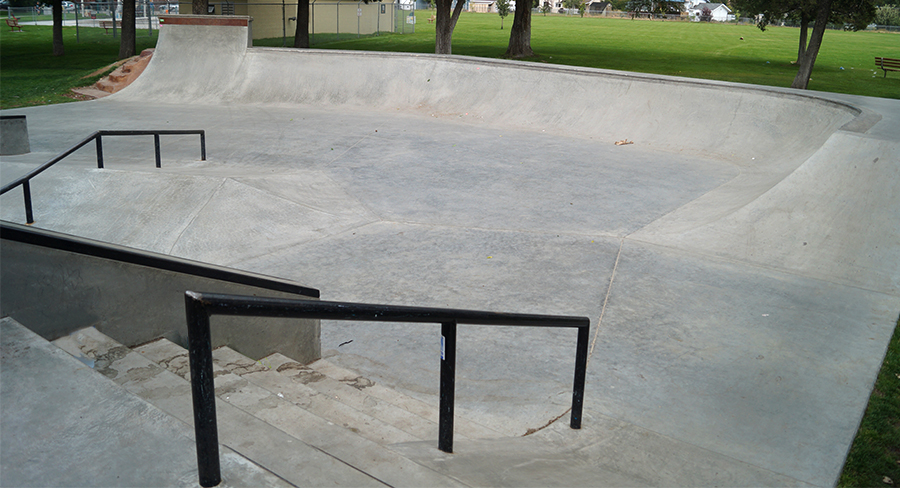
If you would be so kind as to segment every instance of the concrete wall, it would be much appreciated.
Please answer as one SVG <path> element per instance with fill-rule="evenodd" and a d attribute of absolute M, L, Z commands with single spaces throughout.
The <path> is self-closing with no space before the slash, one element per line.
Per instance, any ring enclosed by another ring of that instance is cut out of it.
<path fill-rule="evenodd" d="M 800 164 L 825 142 L 831 133 L 860 114 L 856 108 L 808 95 L 755 86 L 593 69 L 443 55 L 328 51 L 244 47 L 241 38 L 247 34 L 234 27 L 168 25 L 161 28 L 157 51 L 149 67 L 135 83 L 115 96 L 125 100 L 144 101 L 158 99 L 172 103 L 280 103 L 411 112 L 436 117 L 450 117 L 461 122 L 557 133 L 571 137 L 602 138 L 610 142 L 626 138 L 650 146 L 716 157 L 752 165 L 754 160 L 788 159 Z M 685 120 L 703 120 L 702 137 L 698 137 L 697 126 Z"/>
<path fill-rule="evenodd" d="M 187 330 L 183 295 L 186 290 L 284 298 L 317 299 L 308 296 L 200 276 L 186 272 L 178 272 L 15 241 L 5 234 L 0 243 L 3 270 L 0 276 L 0 314 L 14 318 L 49 341 L 90 325 L 130 347 L 164 336 L 184 347 L 187 343 Z M 305 364 L 321 357 L 319 320 L 310 320 L 215 316 L 211 319 L 213 346 L 227 345 L 255 359 L 279 352 Z M 232 270 L 73 237 L 64 236 L 73 240 L 128 253 L 141 258 L 163 259 L 219 271 L 238 273 Z M 295 284 L 248 273 L 239 272 L 245 276 L 274 284 L 301 288 Z M 33 229 L 42 234 L 58 237 L 62 234 Z M 5 227 L 24 228 L 15 224 L 4 223 Z"/>

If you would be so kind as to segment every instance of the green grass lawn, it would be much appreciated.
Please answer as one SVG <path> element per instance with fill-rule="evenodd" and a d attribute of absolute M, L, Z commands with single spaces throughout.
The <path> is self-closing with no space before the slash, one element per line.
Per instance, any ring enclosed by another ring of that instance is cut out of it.
<path fill-rule="evenodd" d="M 23 32 L 12 32 L 0 29 L 0 99 L 0 108 L 4 109 L 17 107 L 67 102 L 75 100 L 67 96 L 71 88 L 93 84 L 102 75 L 88 76 L 94 72 L 118 60 L 119 40 L 103 34 L 104 30 L 100 28 L 88 29 L 82 28 L 81 42 L 76 42 L 75 27 L 64 27 L 65 56 L 58 57 L 52 56 L 52 26 L 23 25 Z M 145 31 L 137 37 L 137 51 L 155 46 L 157 35 L 149 36 Z"/>
<path fill-rule="evenodd" d="M 841 475 L 838 486 L 843 488 L 862 487 L 896 486 L 900 481 L 900 321 L 899 319 L 864 416 Z M 891 483 L 886 483 L 885 478 L 891 479 Z"/>
<path fill-rule="evenodd" d="M 739 82 L 784 87 L 789 87 L 798 69 L 792 64 L 796 57 L 800 29 L 775 26 L 764 32 L 751 25 L 593 18 L 556 15 L 537 15 L 533 17 L 532 46 L 538 57 L 530 61 Z M 848 32 L 829 30 L 825 35 L 822 48 L 815 65 L 809 89 L 900 99 L 900 72 L 891 72 L 886 79 L 874 64 L 874 56 L 900 57 L 900 33 L 872 32 Z M 506 50 L 512 17 L 506 18 L 504 30 L 500 30 L 500 17 L 494 14 L 463 13 L 453 34 L 453 54 L 500 59 Z M 428 53 L 434 51 L 434 24 L 425 21 L 434 11 L 418 11 L 415 34 L 385 35 L 317 44 L 316 48 Z"/>

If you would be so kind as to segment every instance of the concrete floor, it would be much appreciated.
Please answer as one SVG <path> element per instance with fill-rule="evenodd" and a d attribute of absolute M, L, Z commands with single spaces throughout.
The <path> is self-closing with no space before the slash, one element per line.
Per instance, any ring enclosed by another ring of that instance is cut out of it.
<path fill-rule="evenodd" d="M 900 101 L 748 87 L 743 85 L 540 66 L 537 79 L 590 76 L 633 84 L 627 97 L 643 99 L 642 83 L 660 83 L 670 99 L 688 99 L 695 88 L 742 98 L 744 107 L 721 106 L 733 123 L 721 132 L 724 150 L 700 149 L 666 134 L 714 129 L 717 110 L 682 112 L 677 101 L 653 113 L 655 131 L 640 137 L 648 122 L 619 106 L 620 125 L 578 126 L 552 122 L 580 109 L 581 102 L 556 107 L 537 122 L 510 123 L 522 109 L 511 96 L 474 114 L 436 109 L 444 100 L 400 105 L 406 94 L 365 107 L 341 97 L 352 87 L 332 81 L 334 97 L 301 100 L 235 93 L 274 50 L 218 53 L 243 77 L 188 104 L 174 54 L 168 56 L 165 37 L 149 69 L 134 86 L 105 100 L 7 111 L 28 116 L 32 154 L 2 158 L 0 177 L 5 184 L 98 128 L 201 128 L 207 131 L 209 160 L 201 163 L 195 137 L 163 138 L 163 169 L 153 169 L 152 139 L 104 140 L 107 170 L 94 169 L 92 150 L 83 149 L 32 182 L 38 227 L 295 280 L 322 291 L 322 299 L 589 316 L 593 323 L 586 397 L 586 429 L 575 434 L 555 424 L 513 451 L 509 463 L 529 457 L 570 459 L 595 467 L 560 483 L 618 484 L 599 471 L 627 472 L 639 484 L 834 485 L 841 469 L 900 310 L 900 140 Z M 570 402 L 575 332 L 509 328 L 462 327 L 459 336 L 457 407 L 536 429 L 565 412 Z M 420 398 L 433 398 L 438 388 L 439 334 L 435 326 L 323 322 L 322 341 L 332 360 Z M 491 447 L 462 445 L 453 459 L 441 460 L 412 446 L 409 455 L 427 465 L 465 467 L 476 484 L 517 484 L 517 478 L 494 478 L 477 453 Z M 451 58 L 440 70 L 495 69 L 495 81 L 532 76 L 512 63 Z M 19 191 L 0 197 L 2 219 L 24 221 Z M 364 80 L 374 55 L 333 54 Z M 387 66 L 440 63 L 428 57 L 391 55 Z M 804 124 L 771 107 L 796 102 Z M 636 144 L 618 147 L 612 142 L 627 137 Z M 314 53 L 313 70 L 328 54 Z"/>

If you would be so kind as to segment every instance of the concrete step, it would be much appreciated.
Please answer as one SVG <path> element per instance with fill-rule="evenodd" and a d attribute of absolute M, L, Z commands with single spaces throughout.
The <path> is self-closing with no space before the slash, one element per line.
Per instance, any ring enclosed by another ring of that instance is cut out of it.
<path fill-rule="evenodd" d="M 308 374 L 288 376 L 268 367 L 266 361 L 256 362 L 225 346 L 214 351 L 214 360 L 227 369 L 276 394 L 280 394 L 295 403 L 299 402 L 308 410 L 326 419 L 344 426 L 369 439 L 384 445 L 423 440 L 437 440 L 437 425 L 384 402 L 377 402 L 354 389 L 313 371 Z"/>
<path fill-rule="evenodd" d="M 68 354 L 9 317 L 0 319 L 0 369 L 3 373 L 0 391 L 3 407 L 0 411 L 3 438 L 0 459 L 0 485 L 23 487 L 72 486 L 147 486 L 196 487 L 198 478 L 193 428 L 111 382 Z M 220 455 L 222 474 L 227 486 L 247 486 L 288 487 L 293 486 L 239 454 L 223 446 Z"/>
<path fill-rule="evenodd" d="M 385 483 L 395 486 L 459 486 L 453 479 L 421 466 L 383 446 L 391 437 L 410 440 L 410 436 L 384 425 L 376 419 L 364 420 L 360 415 L 312 390 L 303 388 L 273 371 L 268 376 L 280 380 L 284 392 L 265 389 L 234 373 L 258 373 L 263 367 L 254 361 L 228 348 L 220 348 L 214 352 L 214 371 L 217 395 L 222 399 L 296 438 Z M 135 347 L 134 350 L 173 374 L 189 381 L 190 374 L 188 350 L 163 338 L 150 343 Z M 336 416 L 347 421 L 345 425 L 317 415 L 305 407 L 315 405 L 328 416 L 335 413 L 328 408 L 339 411 Z M 251 374 L 258 381 L 268 375 Z M 369 434 L 374 440 L 361 434 Z"/>
<path fill-rule="evenodd" d="M 291 403 L 328 421 L 341 426 L 372 441 L 384 445 L 422 440 L 379 419 L 356 410 L 338 399 L 315 390 L 300 382 L 296 382 L 267 368 L 247 357 L 229 348 L 220 348 L 214 351 L 214 370 L 217 394 L 221 385 L 237 384 L 236 379 L 242 379 L 241 385 L 250 384 L 262 389 L 260 396 L 276 396 L 280 399 Z M 164 338 L 136 348 L 143 355 L 181 376 L 189 380 L 188 351 Z"/>
<path fill-rule="evenodd" d="M 358 373 L 339 366 L 324 358 L 307 365 L 312 369 L 342 383 L 360 388 L 356 385 L 366 385 L 364 391 L 370 396 L 381 401 L 388 402 L 437 424 L 439 415 L 438 407 L 439 399 L 435 397 L 434 402 L 430 403 L 414 398 L 365 378 L 361 377 Z M 468 411 L 457 406 L 454 421 L 454 432 L 458 437 L 472 439 L 487 439 L 519 436 L 526 432 L 527 428 L 504 419 Z M 283 364 L 287 358 L 277 354 L 266 358 L 270 365 Z"/>
<path fill-rule="evenodd" d="M 452 479 L 415 463 L 387 449 L 324 420 L 250 383 L 239 376 L 221 370 L 216 376 L 217 410 L 220 442 L 295 485 L 373 486 L 387 484 L 395 486 L 454 486 L 459 484 Z M 189 383 L 180 376 L 157 364 L 136 351 L 130 350 L 89 327 L 54 342 L 60 347 L 127 389 L 171 415 L 189 424 L 194 421 Z"/>
<path fill-rule="evenodd" d="M 289 391 L 293 388 L 302 387 L 304 391 L 310 391 L 331 401 L 339 403 L 367 417 L 376 419 L 412 436 L 414 440 L 430 440 L 436 443 L 438 436 L 438 427 L 437 423 L 425 417 L 417 415 L 390 402 L 369 395 L 364 391 L 375 383 L 357 375 L 353 383 L 344 383 L 300 364 L 280 354 L 275 354 L 256 362 L 228 348 L 219 348 L 214 354 L 226 368 L 272 391 Z M 328 410 L 322 410 L 321 415 L 331 419 Z"/>

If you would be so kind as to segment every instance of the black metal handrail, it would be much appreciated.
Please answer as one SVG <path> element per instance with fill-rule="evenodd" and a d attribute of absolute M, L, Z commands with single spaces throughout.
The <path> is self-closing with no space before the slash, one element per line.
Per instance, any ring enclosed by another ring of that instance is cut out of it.
<path fill-rule="evenodd" d="M 200 136 L 201 160 L 206 160 L 206 154 L 205 131 L 201 130 L 101 130 L 93 133 L 89 136 L 34 170 L 0 189 L 0 196 L 21 185 L 23 189 L 26 215 L 26 221 L 29 225 L 34 223 L 31 198 L 30 181 L 36 176 L 92 141 L 96 142 L 96 154 L 98 169 L 104 169 L 102 142 L 102 136 L 121 136 L 154 135 L 156 167 L 161 169 L 160 135 L 187 135 L 196 134 Z"/>
<path fill-rule="evenodd" d="M 188 290 L 185 294 L 195 432 L 200 485 L 205 487 L 216 486 L 221 480 L 219 459 L 212 352 L 210 333 L 210 316 L 215 315 L 247 316 L 390 322 L 441 323 L 441 363 L 438 449 L 452 453 L 455 382 L 456 334 L 457 324 L 569 328 L 578 328 L 573 395 L 570 423 L 571 428 L 580 430 L 582 414 L 590 322 L 587 317 L 500 313 L 468 310 L 284 299 L 193 292 Z"/>

